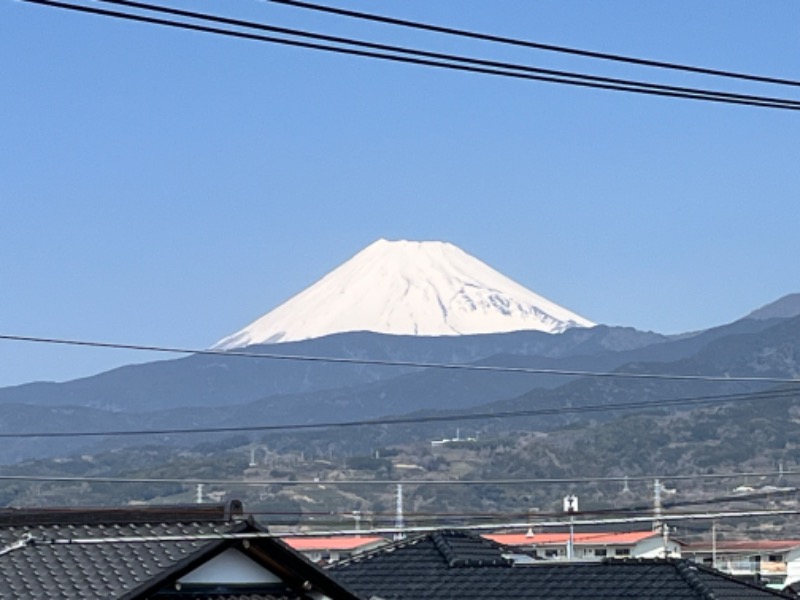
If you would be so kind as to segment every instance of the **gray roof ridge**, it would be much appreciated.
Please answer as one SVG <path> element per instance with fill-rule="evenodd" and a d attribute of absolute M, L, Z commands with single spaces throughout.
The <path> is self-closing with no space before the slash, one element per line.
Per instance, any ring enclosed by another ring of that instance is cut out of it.
<path fill-rule="evenodd" d="M 683 558 L 681 559 L 668 559 L 683 564 L 685 568 L 691 569 L 697 572 L 701 571 L 712 575 L 738 584 L 743 586 L 773 595 L 780 598 L 797 598 L 793 595 L 788 595 L 780 591 L 773 589 L 747 581 L 705 565 L 694 562 L 688 559 Z M 693 574 L 695 578 L 698 576 Z"/>
<path fill-rule="evenodd" d="M 241 501 L 234 500 L 223 504 L 203 504 L 165 505 L 110 507 L 82 507 L 78 508 L 66 507 L 44 508 L 10 508 L 0 509 L 0 527 L 50 525 L 135 524 L 161 522 L 169 523 L 178 522 L 229 522 L 243 516 L 243 507 Z"/>
<path fill-rule="evenodd" d="M 417 544 L 430 536 L 430 533 L 421 533 L 414 536 L 397 540 L 370 550 L 360 552 L 348 558 L 339 560 L 331 564 L 324 567 L 324 570 L 335 570 L 339 567 L 361 562 L 374 558 L 381 555 L 388 554 L 402 548 Z"/>
<path fill-rule="evenodd" d="M 674 563 L 676 570 L 679 575 L 690 587 L 694 591 L 704 600 L 716 600 L 717 597 L 711 588 L 699 579 L 697 572 L 696 564 L 691 564 L 687 561 L 675 561 Z"/>
<path fill-rule="evenodd" d="M 512 561 L 502 555 L 503 550 L 502 546 L 473 533 L 459 530 L 439 530 L 431 533 L 431 539 L 449 567 L 473 567 L 477 566 L 486 567 L 492 566 L 505 567 L 512 567 Z M 453 537 L 467 539 L 479 546 L 481 550 L 492 550 L 498 552 L 493 558 L 482 557 L 476 557 L 470 554 L 461 554 L 458 549 L 450 542 Z"/>

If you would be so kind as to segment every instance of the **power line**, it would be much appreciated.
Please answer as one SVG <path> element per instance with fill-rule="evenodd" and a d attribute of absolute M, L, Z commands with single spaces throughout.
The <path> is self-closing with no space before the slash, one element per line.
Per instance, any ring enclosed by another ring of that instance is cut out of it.
<path fill-rule="evenodd" d="M 141 543 L 171 543 L 201 541 L 269 539 L 287 537 L 348 536 L 361 535 L 388 535 L 400 532 L 407 533 L 431 533 L 444 529 L 437 526 L 411 526 L 400 529 L 393 527 L 362 529 L 358 530 L 342 529 L 334 531 L 325 530 L 282 534 L 275 534 L 268 532 L 219 533 L 164 535 L 144 535 L 77 538 L 26 538 L 28 545 L 95 545 Z M 585 519 L 478 524 L 459 526 L 446 526 L 445 530 L 478 531 L 493 531 L 499 529 L 523 529 L 533 526 L 539 528 L 574 526 L 596 526 L 647 523 L 652 522 L 652 516 L 603 519 Z M 661 521 L 714 520 L 792 515 L 800 514 L 799 509 L 772 509 L 766 510 L 707 512 L 703 513 L 690 513 L 679 515 L 662 515 Z"/>
<path fill-rule="evenodd" d="M 797 394 L 796 390 L 776 390 L 757 393 L 745 393 L 687 397 L 654 401 L 644 401 L 598 405 L 574 406 L 510 411 L 480 412 L 412 417 L 395 417 L 335 422 L 303 423 L 276 425 L 261 425 L 123 430 L 52 432 L 0 432 L 0 439 L 53 438 L 105 437 L 158 435 L 184 435 L 204 433 L 236 433 L 349 428 L 356 427 L 431 423 L 483 420 L 492 420 L 523 417 L 550 416 L 599 412 L 611 412 L 644 409 L 654 410 L 669 407 L 714 405 L 734 402 L 794 398 Z"/>
<path fill-rule="evenodd" d="M 565 514 L 561 511 L 509 511 L 477 512 L 405 511 L 404 515 L 416 523 L 427 521 L 482 520 L 492 519 L 494 522 L 516 520 L 524 518 L 549 519 L 562 518 Z M 303 518 L 317 525 L 328 523 L 339 524 L 344 520 L 352 519 L 354 511 L 329 511 L 285 510 L 281 511 L 271 510 L 247 510 L 245 514 L 263 520 L 286 517 Z M 638 507 L 581 510 L 574 514 L 584 517 L 632 516 L 646 514 L 651 515 L 653 510 L 651 504 Z M 57 507 L 53 508 L 37 508 L 35 514 L 39 516 L 52 516 L 65 514 L 84 515 L 94 512 L 101 514 L 107 509 L 91 507 L 70 508 Z M 394 520 L 396 511 L 362 511 L 361 516 L 368 521 Z M 150 505 L 146 514 L 126 517 L 126 522 L 132 524 L 153 522 L 154 516 Z M 683 514 L 691 514 L 697 510 L 684 513 L 673 511 L 669 513 L 677 517 Z M 163 510 L 163 518 L 169 519 L 170 514 L 169 510 Z M 686 502 L 686 506 L 691 506 L 693 502 Z M 155 520 L 163 519 L 156 515 Z"/>
<path fill-rule="evenodd" d="M 114 11 L 50 0 L 21 0 L 24 2 L 109 17 L 244 39 L 375 59 L 453 70 L 567 85 L 684 99 L 702 100 L 712 102 L 789 110 L 800 110 L 796 100 L 784 99 L 773 100 L 766 97 L 752 97 L 758 100 L 739 99 L 723 92 L 706 93 L 702 90 L 690 93 L 654 89 L 642 87 L 587 81 L 475 66 L 461 63 L 454 63 L 354 49 L 273 37 L 238 31 L 163 19 L 130 13 Z"/>
<path fill-rule="evenodd" d="M 800 384 L 800 378 L 726 375 L 721 376 L 705 375 L 686 375 L 674 374 L 594 371 L 571 369 L 546 369 L 451 363 L 445 363 L 322 356 L 301 355 L 206 349 L 192 349 L 175 347 L 114 343 L 72 339 L 0 334 L 0 340 L 111 349 L 143 351 L 176 354 L 190 354 L 294 361 L 360 365 L 440 369 L 545 375 L 681 381 L 693 381 L 735 383 L 740 382 L 755 383 Z M 27 2 L 50 2 L 50 0 L 21 0 Z"/>
<path fill-rule="evenodd" d="M 466 30 L 395 18 L 323 5 L 297 0 L 266 0 L 273 3 L 360 19 L 450 35 L 552 52 L 569 54 L 583 57 L 650 67 L 765 83 L 800 87 L 800 81 L 796 80 L 751 74 L 726 70 L 721 70 L 671 62 L 652 60 L 617 54 L 593 51 L 571 47 L 548 44 Z"/>
<path fill-rule="evenodd" d="M 328 479 L 292 480 L 224 479 L 202 478 L 172 478 L 76 476 L 42 475 L 0 475 L 0 482 L 34 482 L 120 484 L 161 484 L 194 486 L 201 483 L 209 485 L 254 487 L 277 486 L 323 485 L 330 486 L 395 486 L 399 484 L 414 486 L 435 486 L 454 485 L 458 486 L 515 485 L 554 485 L 611 482 L 619 483 L 626 480 L 630 482 L 659 480 L 666 481 L 735 479 L 749 477 L 760 477 L 800 475 L 800 470 L 785 470 L 781 471 L 743 472 L 700 474 L 629 476 L 493 479 L 475 480 L 451 479 L 388 479 L 342 480 Z"/>
<path fill-rule="evenodd" d="M 517 518 L 534 515 L 539 518 L 562 516 L 564 512 L 540 511 L 533 513 L 529 511 L 465 511 L 451 512 L 429 511 L 406 511 L 404 515 L 417 521 L 425 519 L 457 519 L 461 518 L 480 519 Z M 776 498 L 797 494 L 800 488 L 796 487 L 789 487 L 766 491 L 761 491 L 744 494 L 736 494 L 700 499 L 690 499 L 663 503 L 662 508 L 671 510 L 679 508 L 761 500 Z M 584 509 L 579 512 L 580 516 L 625 515 L 640 513 L 652 514 L 653 505 L 649 503 L 619 507 Z M 344 519 L 353 517 L 351 512 L 311 511 L 303 510 L 300 516 L 308 518 L 323 517 Z M 270 511 L 248 510 L 248 515 L 259 516 L 279 516 L 298 515 L 297 511 Z M 392 518 L 397 514 L 393 511 L 368 511 L 371 518 Z M 673 510 L 672 514 L 678 514 Z"/>
<path fill-rule="evenodd" d="M 648 82 L 599 76 L 559 70 L 547 69 L 511 63 L 487 60 L 450 54 L 426 51 L 405 47 L 369 42 L 347 37 L 334 36 L 306 31 L 269 25 L 192 11 L 128 0 L 97 0 L 99 2 L 187 18 L 299 37 L 409 55 L 494 68 L 506 69 L 551 76 L 603 83 L 638 87 L 655 90 L 692 94 L 699 94 L 716 97 L 761 102 L 767 101 L 800 108 L 800 101 L 771 97 L 725 92 L 687 87 L 656 84 Z"/>

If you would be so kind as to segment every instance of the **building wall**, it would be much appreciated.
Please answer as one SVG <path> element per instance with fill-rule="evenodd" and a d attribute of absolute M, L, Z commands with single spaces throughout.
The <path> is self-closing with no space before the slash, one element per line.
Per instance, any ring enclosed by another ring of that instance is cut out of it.
<path fill-rule="evenodd" d="M 629 546 L 617 545 L 590 545 L 580 544 L 576 545 L 574 559 L 583 561 L 602 560 L 606 558 L 655 558 L 664 556 L 664 544 L 661 536 L 655 536 Z M 525 550 L 535 550 L 538 557 L 552 560 L 559 559 L 567 559 L 566 545 L 558 544 L 551 545 L 527 546 Z M 681 557 L 681 545 L 669 539 L 667 546 L 670 557 Z"/>
<path fill-rule="evenodd" d="M 785 585 L 789 585 L 794 583 L 800 581 L 800 548 L 795 548 L 786 553 L 786 576 Z"/>
<path fill-rule="evenodd" d="M 662 536 L 653 536 L 652 538 L 648 538 L 637 543 L 632 549 L 631 554 L 633 557 L 652 558 L 664 557 L 664 544 Z M 670 557 L 681 557 L 681 545 L 672 540 L 668 540 L 667 545 L 667 549 Z"/>

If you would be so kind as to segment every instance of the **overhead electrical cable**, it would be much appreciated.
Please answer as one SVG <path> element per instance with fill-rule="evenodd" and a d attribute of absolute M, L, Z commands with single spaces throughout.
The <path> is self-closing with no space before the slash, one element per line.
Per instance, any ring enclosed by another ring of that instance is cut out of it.
<path fill-rule="evenodd" d="M 726 375 L 685 375 L 677 374 L 595 371 L 571 369 L 545 369 L 521 367 L 511 367 L 457 363 L 442 363 L 418 361 L 409 361 L 287 354 L 229 350 L 199 349 L 146 345 L 114 343 L 72 339 L 0 334 L 0 340 L 86 347 L 156 352 L 161 353 L 206 355 L 292 361 L 415 368 L 422 368 L 546 375 L 682 381 L 696 381 L 734 383 L 738 382 L 788 384 L 800 384 L 800 378 Z M 21 0 L 29 2 L 48 2 L 51 0 Z"/>
<path fill-rule="evenodd" d="M 157 435 L 185 435 L 205 433 L 236 433 L 330 429 L 375 426 L 506 419 L 510 418 L 551 416 L 600 412 L 612 412 L 634 410 L 657 410 L 669 407 L 713 405 L 744 401 L 783 399 L 796 397 L 798 392 L 794 390 L 770 390 L 762 392 L 714 395 L 599 405 L 572 406 L 508 411 L 460 413 L 455 414 L 381 418 L 360 420 L 270 425 L 266 424 L 258 425 L 124 430 L 72 431 L 0 432 L 0 439 L 51 438 L 106 437 Z"/>
<path fill-rule="evenodd" d="M 797 100 L 789 99 L 772 99 L 768 97 L 751 97 L 756 99 L 738 98 L 734 95 L 723 92 L 707 92 L 700 90 L 690 93 L 657 89 L 633 85 L 622 85 L 551 76 L 541 75 L 513 70 L 481 67 L 460 62 L 444 62 L 405 55 L 391 54 L 346 47 L 328 45 L 263 35 L 242 31 L 218 28 L 181 21 L 175 21 L 127 12 L 112 11 L 93 7 L 62 2 L 55 0 L 21 0 L 24 2 L 114 18 L 251 40 L 329 52 L 432 67 L 453 70 L 582 87 L 668 97 L 787 110 L 800 110 Z"/>
<path fill-rule="evenodd" d="M 746 502 L 752 502 L 758 500 L 781 498 L 797 494 L 800 488 L 796 487 L 787 487 L 766 491 L 758 491 L 699 499 L 680 500 L 662 503 L 662 510 L 673 510 L 677 508 Z M 534 515 L 539 518 L 562 516 L 564 511 L 537 511 L 533 514 L 529 511 L 459 511 L 455 512 L 427 511 L 405 511 L 403 515 L 416 521 L 428 519 L 454 519 L 465 518 L 476 519 L 521 518 Z M 652 514 L 653 508 L 652 503 L 618 507 L 583 509 L 578 513 L 582 516 L 623 515 L 646 513 Z M 353 519 L 352 512 L 333 513 L 329 511 L 310 511 L 304 510 L 299 514 L 303 517 L 316 520 L 320 517 L 326 518 Z M 248 510 L 246 514 L 261 517 L 298 515 L 298 511 Z M 392 518 L 396 516 L 395 511 L 369 511 L 370 518 Z"/>
<path fill-rule="evenodd" d="M 482 520 L 506 521 L 530 518 L 543 519 L 556 519 L 564 516 L 564 511 L 452 511 L 448 512 L 436 511 L 404 511 L 404 516 L 416 523 L 427 521 Z M 299 509 L 297 510 L 247 510 L 245 514 L 264 520 L 271 520 L 284 517 L 293 517 L 311 521 L 318 525 L 326 523 L 336 524 L 353 519 L 353 513 L 349 511 L 342 512 L 332 511 L 311 511 Z M 611 508 L 583 509 L 575 514 L 585 518 L 590 516 L 599 517 L 617 517 L 653 514 L 653 504 L 640 504 L 642 505 Z M 683 513 L 673 509 L 702 505 L 726 504 L 736 501 L 751 501 L 762 498 L 763 493 L 738 496 L 733 498 L 723 497 L 710 498 L 702 501 L 688 500 L 662 505 L 662 509 L 671 510 L 668 514 L 675 515 L 698 513 L 697 509 Z M 102 513 L 107 509 L 91 507 L 70 508 L 56 507 L 51 509 L 45 508 L 35 509 L 37 515 L 60 514 L 64 513 L 85 515 L 94 512 Z M 360 516 L 364 519 L 374 521 L 395 519 L 396 511 L 365 511 Z M 154 511 L 150 506 L 146 515 L 129 517 L 125 520 L 130 523 L 145 522 L 152 522 L 153 516 L 162 513 L 165 519 L 171 514 L 170 510 Z M 778 495 L 788 495 L 797 492 L 799 488 L 787 488 Z"/>
<path fill-rule="evenodd" d="M 297 0 L 265 0 L 273 3 L 342 16 L 444 34 L 551 52 L 574 55 L 589 58 L 685 72 L 771 84 L 800 87 L 800 80 L 782 78 L 662 61 L 640 58 L 636 57 L 543 43 L 455 28 L 373 14 Z"/>
<path fill-rule="evenodd" d="M 411 486 L 434 486 L 537 485 L 557 485 L 608 482 L 617 483 L 660 480 L 662 481 L 711 480 L 800 475 L 800 470 L 716 473 L 674 475 L 618 476 L 539 478 L 491 479 L 474 480 L 464 479 L 377 479 L 345 480 L 316 478 L 307 480 L 247 479 L 179 478 L 91 476 L 29 475 L 0 475 L 0 481 L 33 482 L 117 484 L 162 484 L 194 486 L 198 484 L 252 487 L 275 486 L 325 485 L 336 486 L 395 486 L 399 484 Z"/>
<path fill-rule="evenodd" d="M 800 101 L 771 97 L 725 92 L 687 87 L 666 85 L 640 81 L 599 76 L 559 70 L 547 69 L 512 63 L 494 61 L 443 53 L 433 52 L 398 46 L 371 42 L 345 37 L 335 36 L 247 21 L 129 0 L 95 0 L 98 2 L 193 19 L 305 38 L 409 55 L 494 68 L 513 70 L 544 75 L 604 83 L 639 87 L 646 89 L 693 94 L 701 93 L 708 96 L 761 102 L 766 101 L 785 104 L 800 108 Z"/>
<path fill-rule="evenodd" d="M 334 531 L 325 530 L 280 534 L 265 532 L 220 533 L 165 535 L 142 535 L 95 537 L 69 537 L 59 538 L 35 537 L 25 538 L 28 545 L 98 545 L 140 543 L 168 543 L 225 540 L 246 540 L 294 537 L 388 535 L 398 533 L 428 533 L 440 531 L 443 527 L 435 526 L 412 526 L 400 528 L 394 527 L 359 529 L 341 529 Z M 527 521 L 507 523 L 480 524 L 461 526 L 447 526 L 447 530 L 480 531 L 494 531 L 500 529 L 524 529 L 532 526 L 540 528 L 575 526 L 574 527 L 588 526 L 627 525 L 653 522 L 654 516 L 647 516 L 603 519 L 584 519 L 541 521 Z M 730 511 L 695 513 L 681 515 L 662 514 L 657 518 L 661 521 L 688 521 L 699 520 L 703 521 L 742 518 L 767 517 L 800 514 L 800 509 L 772 509 L 770 510 Z"/>

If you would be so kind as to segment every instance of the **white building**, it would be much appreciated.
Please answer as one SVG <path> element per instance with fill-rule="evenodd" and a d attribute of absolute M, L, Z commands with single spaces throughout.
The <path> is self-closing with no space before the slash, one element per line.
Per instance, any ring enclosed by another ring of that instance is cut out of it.
<path fill-rule="evenodd" d="M 782 589 L 800 581 L 800 540 L 717 540 L 687 545 L 684 549 L 684 556 L 696 562 L 712 566 L 722 571 L 738 577 L 757 579 L 771 587 Z"/>
<path fill-rule="evenodd" d="M 359 553 L 374 549 L 389 543 L 386 538 L 374 536 L 349 536 L 299 536 L 285 537 L 281 540 L 295 550 L 301 552 L 314 563 L 330 563 L 345 559 Z"/>
<path fill-rule="evenodd" d="M 584 561 L 601 560 L 607 558 L 634 558 L 681 557 L 681 544 L 675 540 L 667 539 L 658 531 L 637 531 L 635 532 L 575 532 L 572 538 L 574 560 Z M 544 559 L 559 559 L 566 560 L 569 555 L 570 534 L 566 532 L 562 533 L 535 533 L 530 529 L 527 533 L 508 533 L 488 534 L 483 537 L 504 545 L 518 548 L 522 551 Z"/>

